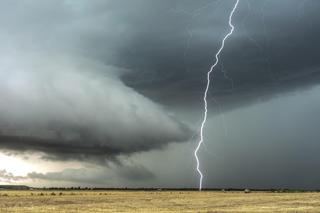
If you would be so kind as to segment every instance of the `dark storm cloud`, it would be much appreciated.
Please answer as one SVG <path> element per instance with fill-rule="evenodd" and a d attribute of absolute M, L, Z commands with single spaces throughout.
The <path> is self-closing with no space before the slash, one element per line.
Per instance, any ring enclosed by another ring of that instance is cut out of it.
<path fill-rule="evenodd" d="M 0 72 L 1 79 L 0 92 L 0 137 L 1 141 L 0 148 L 18 151 L 40 151 L 44 153 L 51 159 L 82 159 L 95 158 L 100 159 L 107 158 L 112 159 L 122 154 L 124 155 L 163 147 L 172 142 L 182 142 L 187 140 L 190 132 L 187 126 L 168 113 L 163 108 L 124 84 L 120 79 L 121 75 L 131 70 L 107 63 L 115 53 L 115 46 L 121 43 L 121 37 L 117 39 L 117 34 L 127 28 L 119 23 L 113 13 L 122 15 L 123 11 L 117 9 L 118 3 L 96 1 L 90 6 L 78 1 L 58 1 L 47 3 L 41 1 L 27 2 L 12 1 L 1 3 L 1 20 L 0 41 L 1 45 Z M 105 49 L 104 56 L 106 60 L 102 61 L 95 55 Z M 93 42 L 97 42 L 102 46 L 97 48 Z M 107 43 L 98 38 L 104 38 Z"/>
<path fill-rule="evenodd" d="M 127 1 L 39 1 L 30 2 L 12 1 L 1 1 L 0 6 L 0 80 L 0 110 L 1 148 L 25 151 L 40 151 L 48 154 L 50 158 L 75 159 L 85 159 L 91 156 L 113 157 L 163 147 L 171 142 L 187 141 L 190 132 L 187 127 L 168 113 L 160 106 L 149 99 L 165 103 L 171 101 L 179 105 L 183 99 L 190 101 L 199 100 L 205 82 L 205 73 L 208 69 L 222 37 L 228 30 L 227 17 L 234 1 L 168 1 L 151 1 L 147 0 Z M 316 42 L 320 32 L 317 28 L 319 1 L 286 0 L 281 2 L 274 0 L 264 1 L 241 1 L 234 20 L 236 28 L 234 35 L 228 40 L 217 71 L 223 68 L 232 80 L 228 80 L 219 72 L 215 72 L 214 86 L 210 92 L 222 100 L 234 106 L 250 101 L 254 102 L 263 94 L 273 95 L 282 92 L 318 82 L 319 66 L 319 42 Z"/>
<path fill-rule="evenodd" d="M 41 50 L 64 52 L 80 55 L 107 64 L 129 69 L 131 71 L 121 76 L 125 83 L 153 99 L 161 101 L 170 101 L 178 102 L 184 99 L 192 100 L 197 99 L 202 91 L 206 73 L 222 38 L 228 29 L 227 22 L 228 13 L 234 1 L 183 1 L 179 0 L 171 1 L 100 1 L 96 0 L 89 3 L 84 1 L 56 1 L 52 3 L 39 2 L 29 3 L 15 3 L 5 4 L 3 10 L 8 11 L 15 10 L 14 16 L 7 12 L 2 13 L 4 35 L 16 36 L 18 41 L 23 48 L 33 48 L 38 45 Z M 316 56 L 319 54 L 319 42 L 316 42 L 320 32 L 316 26 L 320 4 L 316 1 L 278 1 L 274 0 L 258 1 L 242 0 L 235 14 L 234 21 L 236 28 L 234 35 L 229 39 L 221 59 L 221 64 L 233 82 L 225 78 L 221 72 L 222 66 L 217 67 L 215 74 L 215 80 L 211 92 L 222 99 L 229 98 L 237 102 L 237 93 L 250 93 L 254 89 L 267 90 L 271 87 L 275 87 L 271 94 L 278 90 L 286 91 L 286 80 L 290 79 L 295 80 L 312 72 L 313 76 L 319 73 L 319 64 Z"/>
<path fill-rule="evenodd" d="M 318 11 L 320 3 L 316 1 L 280 1 L 269 0 L 265 1 L 241 1 L 238 9 L 234 16 L 235 31 L 228 41 L 221 57 L 221 62 L 215 71 L 213 85 L 211 92 L 218 99 L 235 104 L 243 93 L 245 97 L 252 97 L 252 90 L 261 90 L 255 97 L 265 94 L 272 95 L 320 82 L 314 78 L 319 78 L 319 62 L 318 57 L 320 49 L 318 39 L 320 32 L 316 25 L 319 19 Z M 170 10 L 163 10 L 164 17 L 153 16 L 136 28 L 142 34 L 121 49 L 119 59 L 124 60 L 123 64 L 136 68 L 137 72 L 129 74 L 125 76 L 126 83 L 151 97 L 164 101 L 179 102 L 187 98 L 187 102 L 197 99 L 203 90 L 206 72 L 213 61 L 214 55 L 223 36 L 228 29 L 227 16 L 233 1 L 214 2 L 199 10 L 201 4 L 190 6 L 186 0 L 179 5 L 177 1 Z M 223 77 L 222 69 L 227 73 L 228 78 Z M 176 26 L 173 30 L 172 25 Z"/>
<path fill-rule="evenodd" d="M 102 69 L 106 72 L 113 71 L 113 67 L 100 66 L 84 62 L 79 59 L 58 60 L 51 58 L 57 65 L 50 62 L 38 62 L 34 64 L 22 63 L 23 59 L 18 62 L 6 64 L 10 69 L 10 73 L 4 72 L 0 74 L 2 76 L 0 108 L 1 115 L 1 142 L 0 147 L 23 151 L 39 151 L 62 158 L 86 159 L 88 157 L 107 157 L 112 158 L 117 155 L 149 150 L 155 148 L 160 148 L 171 142 L 187 141 L 190 130 L 183 124 L 168 114 L 159 106 L 125 85 L 115 75 L 98 72 L 97 70 Z"/>

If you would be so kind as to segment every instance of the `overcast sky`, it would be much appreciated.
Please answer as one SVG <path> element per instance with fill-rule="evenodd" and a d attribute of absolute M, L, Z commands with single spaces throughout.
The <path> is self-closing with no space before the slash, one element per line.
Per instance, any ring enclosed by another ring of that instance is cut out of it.
<path fill-rule="evenodd" d="M 206 73 L 214 61 L 214 56 L 228 30 L 228 16 L 236 0 L 171 0 L 159 1 L 141 0 L 131 1 L 101 0 L 85 1 L 81 0 L 29 1 L 8 0 L 0 2 L 0 155 L 0 159 L 9 163 L 0 164 L 0 183 L 21 183 L 37 186 L 167 187 L 198 187 L 198 182 L 193 151 L 198 140 L 198 133 L 203 111 L 202 97 L 206 82 Z M 199 152 L 202 169 L 204 173 L 204 187 L 307 188 L 320 188 L 318 167 L 320 163 L 319 151 L 320 75 L 320 36 L 319 19 L 320 2 L 315 0 L 241 0 L 233 18 L 234 33 L 227 41 L 218 65 L 214 71 L 208 97 L 209 109 L 208 121 L 205 130 L 205 141 Z"/>

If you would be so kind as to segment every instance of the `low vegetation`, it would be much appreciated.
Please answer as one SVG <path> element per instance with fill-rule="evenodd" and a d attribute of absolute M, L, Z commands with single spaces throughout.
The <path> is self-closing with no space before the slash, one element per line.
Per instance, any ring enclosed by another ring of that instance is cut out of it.
<path fill-rule="evenodd" d="M 254 192 L 246 193 L 242 192 L 224 191 L 219 192 L 215 191 L 205 191 L 201 192 L 193 191 L 94 191 L 90 190 L 72 191 L 52 191 L 48 190 L 42 191 L 11 191 L 0 191 L 0 212 L 26 212 L 30 213 L 43 212 L 58 212 L 62 213 L 83 212 L 89 213 L 92 212 L 96 213 L 101 212 L 164 212 L 213 212 L 320 212 L 320 193 L 314 192 L 281 193 L 275 192 Z"/>

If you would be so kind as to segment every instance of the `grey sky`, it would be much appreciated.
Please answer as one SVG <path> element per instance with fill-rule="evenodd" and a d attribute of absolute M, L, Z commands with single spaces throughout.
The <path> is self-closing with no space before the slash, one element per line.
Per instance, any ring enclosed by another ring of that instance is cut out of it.
<path fill-rule="evenodd" d="M 0 98 L 0 149 L 21 156 L 39 153 L 45 161 L 52 162 L 76 161 L 83 164 L 82 168 L 66 168 L 55 172 L 32 171 L 25 177 L 31 184 L 40 180 L 64 185 L 76 182 L 82 185 L 192 187 L 196 186 L 197 178 L 194 169 L 193 151 L 203 110 L 202 95 L 205 83 L 205 75 L 214 59 L 214 55 L 228 29 L 227 19 L 234 0 L 186 0 L 151 1 L 147 0 L 125 1 L 72 1 L 68 0 L 23 2 L 14 0 L 0 2 Z M 320 68 L 319 17 L 320 2 L 313 0 L 266 0 L 262 1 L 240 0 L 239 7 L 234 15 L 235 32 L 228 40 L 221 57 L 221 62 L 214 72 L 212 86 L 209 92 L 209 120 L 206 130 L 205 146 L 201 150 L 201 159 L 205 175 L 205 187 L 318 187 L 316 180 L 320 175 L 315 169 L 320 160 L 316 153 L 318 133 L 319 97 L 318 85 Z M 13 175 L 8 171 L 2 170 L 3 176 Z M 85 171 L 92 174 L 82 178 Z M 290 182 L 284 182 L 290 175 Z"/>

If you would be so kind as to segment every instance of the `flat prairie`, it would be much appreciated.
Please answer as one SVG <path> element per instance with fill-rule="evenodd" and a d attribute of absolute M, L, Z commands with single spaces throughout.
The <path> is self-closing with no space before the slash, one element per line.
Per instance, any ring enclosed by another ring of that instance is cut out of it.
<path fill-rule="evenodd" d="M 254 192 L 248 193 L 227 191 L 229 192 L 205 191 L 200 192 L 194 191 L 39 191 L 0 191 L 0 212 L 8 213 L 13 212 L 26 212 L 30 213 L 47 212 L 71 213 L 76 212 L 90 213 L 107 212 L 199 212 L 230 212 L 234 213 L 239 212 L 320 212 L 320 193 L 313 192 L 295 193 Z"/>

